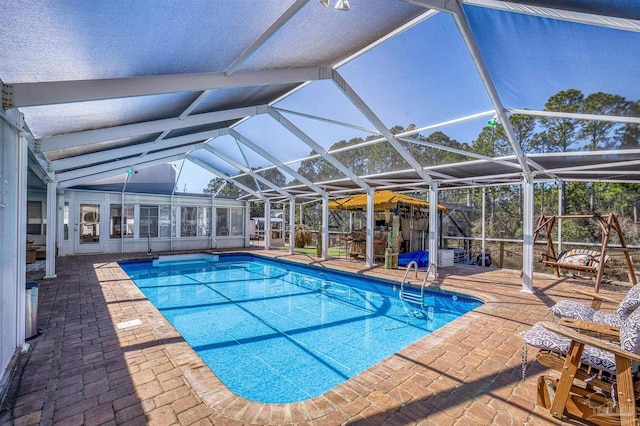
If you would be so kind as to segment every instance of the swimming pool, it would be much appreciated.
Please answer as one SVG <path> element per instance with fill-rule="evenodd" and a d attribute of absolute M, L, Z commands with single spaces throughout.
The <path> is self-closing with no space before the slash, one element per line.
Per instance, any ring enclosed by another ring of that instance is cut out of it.
<path fill-rule="evenodd" d="M 122 262 L 121 266 L 145 295 L 178 331 L 224 384 L 233 392 L 250 400 L 268 403 L 284 403 L 304 400 L 320 395 L 481 304 L 478 300 L 458 294 L 426 290 L 424 307 L 400 301 L 394 283 L 369 277 L 247 254 L 184 256 L 150 261 Z"/>

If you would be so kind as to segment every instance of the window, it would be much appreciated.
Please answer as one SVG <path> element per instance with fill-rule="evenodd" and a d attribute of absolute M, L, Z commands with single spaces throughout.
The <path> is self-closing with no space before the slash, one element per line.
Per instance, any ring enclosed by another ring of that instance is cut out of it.
<path fill-rule="evenodd" d="M 42 225 L 43 223 L 43 203 L 40 201 L 27 201 L 27 234 L 35 234 L 39 235 L 43 233 Z"/>
<path fill-rule="evenodd" d="M 216 208 L 216 236 L 229 236 L 229 208 Z"/>
<path fill-rule="evenodd" d="M 206 236 L 210 236 L 211 216 L 211 208 L 207 207 L 181 207 L 181 236 L 185 237 Z"/>
<path fill-rule="evenodd" d="M 181 236 L 185 237 L 196 236 L 197 234 L 197 207 L 181 207 Z"/>
<path fill-rule="evenodd" d="M 122 205 L 110 205 L 110 238 L 120 238 L 123 236 L 126 238 L 132 238 L 134 234 L 134 209 L 132 205 L 124 205 L 124 215 L 122 212 Z"/>
<path fill-rule="evenodd" d="M 64 202 L 63 213 L 63 240 L 68 241 L 69 239 L 69 204 L 68 202 Z"/>
<path fill-rule="evenodd" d="M 140 230 L 139 234 L 141 238 L 148 238 L 146 237 L 157 238 L 158 236 L 158 206 L 146 206 L 140 205 Z"/>
<path fill-rule="evenodd" d="M 160 205 L 159 208 L 159 228 L 160 226 L 159 235 L 162 238 L 170 238 L 172 229 L 171 224 L 171 209 L 169 205 Z"/>
<path fill-rule="evenodd" d="M 230 235 L 235 236 L 244 236 L 244 209 L 240 208 L 231 208 L 230 211 Z"/>
<path fill-rule="evenodd" d="M 198 207 L 198 236 L 210 236 L 210 214 L 211 208 L 205 207 Z"/>

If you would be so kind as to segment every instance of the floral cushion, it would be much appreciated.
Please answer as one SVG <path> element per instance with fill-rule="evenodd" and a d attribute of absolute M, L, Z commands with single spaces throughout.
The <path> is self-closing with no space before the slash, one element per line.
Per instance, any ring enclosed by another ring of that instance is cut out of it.
<path fill-rule="evenodd" d="M 617 308 L 617 313 L 623 321 L 627 319 L 636 308 L 640 307 L 640 284 L 637 284 L 630 289 L 622 301 Z"/>
<path fill-rule="evenodd" d="M 554 315 L 561 318 L 565 317 L 588 321 L 592 321 L 593 318 L 596 311 L 590 307 L 573 301 L 561 300 L 553 306 L 550 309 Z"/>
<path fill-rule="evenodd" d="M 559 260 L 560 263 L 570 264 L 571 265 L 587 266 L 591 263 L 592 256 L 588 254 L 575 253 L 571 252 L 568 252 L 562 256 Z"/>

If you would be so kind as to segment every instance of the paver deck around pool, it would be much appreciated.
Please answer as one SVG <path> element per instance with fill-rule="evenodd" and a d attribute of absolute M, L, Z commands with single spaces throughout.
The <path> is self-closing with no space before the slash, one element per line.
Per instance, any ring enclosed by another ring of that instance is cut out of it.
<path fill-rule="evenodd" d="M 63 257 L 57 260 L 57 279 L 39 281 L 40 301 L 38 323 L 44 333 L 30 341 L 32 352 L 21 357 L 0 416 L 0 424 L 30 425 L 172 424 L 259 425 L 303 424 L 324 425 L 354 424 L 389 425 L 540 425 L 561 423 L 535 404 L 537 376 L 546 371 L 533 361 L 525 381 L 521 380 L 521 333 L 537 321 L 551 318 L 548 308 L 559 299 L 580 299 L 571 291 L 575 288 L 591 289 L 590 282 L 544 274 L 534 276 L 535 294 L 522 293 L 520 272 L 470 266 L 439 268 L 441 287 L 476 296 L 485 302 L 483 306 L 438 330 L 319 397 L 296 403 L 272 405 L 248 401 L 233 394 L 226 388 L 118 266 L 117 260 L 146 257 L 138 254 Z M 363 263 L 345 260 L 322 261 L 305 255 L 290 255 L 275 251 L 259 251 L 267 255 L 401 281 L 404 271 L 365 267 Z M 627 288 L 604 285 L 603 294 L 624 293 Z M 118 323 L 140 319 L 141 325 L 118 329 Z M 528 359 L 533 360 L 535 351 L 530 351 Z M 566 419 L 566 424 L 579 424 Z"/>

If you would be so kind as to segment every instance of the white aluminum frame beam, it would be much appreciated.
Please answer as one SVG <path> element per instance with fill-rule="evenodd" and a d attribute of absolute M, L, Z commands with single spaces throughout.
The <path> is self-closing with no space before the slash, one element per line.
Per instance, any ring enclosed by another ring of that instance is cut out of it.
<path fill-rule="evenodd" d="M 122 160 L 114 161 L 64 172 L 57 175 L 60 182 L 73 179 L 79 178 L 104 172 L 114 169 L 125 167 L 134 167 L 138 164 L 147 162 L 176 155 L 185 154 L 185 150 L 182 146 L 177 148 L 169 149 L 149 154 L 144 157 L 135 157 L 127 158 Z M 193 147 L 193 151 L 204 147 L 204 144 L 200 144 Z"/>
<path fill-rule="evenodd" d="M 361 126 L 356 125 L 323 117 L 282 108 L 272 107 L 276 110 L 281 113 L 285 113 L 294 115 L 315 120 L 327 123 L 362 131 L 376 135 L 381 136 L 379 131 Z M 386 139 L 382 138 L 381 137 L 381 141 Z"/>
<path fill-rule="evenodd" d="M 506 136 L 510 143 L 524 174 L 525 178 L 530 178 L 531 172 L 523 152 L 516 138 L 515 133 L 507 115 L 504 106 L 496 88 L 490 73 L 482 55 L 463 9 L 459 3 L 453 2 L 448 2 L 449 7 L 451 7 L 454 20 L 463 38 L 491 101 L 502 124 Z"/>
<path fill-rule="evenodd" d="M 368 184 L 358 177 L 352 170 L 345 166 L 319 144 L 310 137 L 284 116 L 273 108 L 269 107 L 267 113 L 275 120 L 292 133 L 299 139 L 314 150 L 327 161 L 364 190 L 367 191 L 371 189 Z"/>
<path fill-rule="evenodd" d="M 496 112 L 502 124 L 506 135 L 516 156 L 525 177 L 529 177 L 531 172 L 521 148 L 518 143 L 513 129 L 507 115 L 490 73 L 475 39 L 474 34 L 470 26 L 463 9 L 457 1 L 447 0 L 403 0 L 409 3 L 429 8 L 432 8 L 450 13 L 453 17 L 457 27 L 465 43 L 478 72 Z"/>
<path fill-rule="evenodd" d="M 564 118 L 583 120 L 603 121 L 621 123 L 640 124 L 640 117 L 624 116 L 599 115 L 593 114 L 576 113 L 553 111 L 546 111 L 522 109 L 517 109 L 509 108 L 506 110 L 514 114 L 543 117 Z"/>
<path fill-rule="evenodd" d="M 373 233 L 374 229 L 374 212 L 375 206 L 374 193 L 374 189 L 369 189 L 371 190 L 367 190 L 366 211 L 366 238 L 365 263 L 367 267 L 373 267 L 375 263 L 374 252 L 373 248 L 374 242 L 374 237 Z"/>
<path fill-rule="evenodd" d="M 228 134 L 235 138 L 235 140 L 251 149 L 272 163 L 278 168 L 282 169 L 291 176 L 297 179 L 302 183 L 322 196 L 326 193 L 323 189 L 313 183 L 308 179 L 300 174 L 258 145 L 253 142 L 232 128 L 228 130 Z"/>
<path fill-rule="evenodd" d="M 596 170 L 595 174 L 611 174 L 616 175 L 621 173 L 625 173 L 625 171 L 621 171 L 611 170 L 612 167 L 624 167 L 640 165 L 640 160 L 628 160 L 630 161 L 613 162 L 609 162 L 605 164 L 594 164 L 559 168 L 553 169 L 548 169 L 548 171 L 542 171 L 538 174 L 556 173 L 577 172 L 584 172 L 595 169 L 607 168 L 609 170 Z M 637 175 L 640 171 L 626 171 Z"/>
<path fill-rule="evenodd" d="M 543 17 L 562 20 L 584 24 L 601 26 L 615 29 L 640 32 L 640 23 L 636 20 L 611 16 L 591 14 L 577 11 L 543 7 L 527 4 L 504 1 L 488 0 L 461 0 L 463 3 L 478 6 Z"/>
<path fill-rule="evenodd" d="M 264 203 L 265 220 L 264 239 L 264 249 L 269 250 L 271 246 L 271 200 L 266 200 L 265 198 Z"/>
<path fill-rule="evenodd" d="M 280 113 L 271 107 L 268 107 L 268 114 L 303 142 L 317 152 L 327 161 L 364 190 L 373 198 L 373 189 L 365 182 L 361 179 L 350 169 L 345 166 L 319 144 Z M 368 266 L 373 265 L 373 238 L 367 234 L 372 231 L 372 227 L 367 229 L 366 252 L 366 261 Z M 323 195 L 323 201 L 328 197 Z M 369 214 L 373 215 L 373 211 L 366 213 Z M 323 243 L 323 251 L 324 249 L 324 241 Z M 325 225 L 323 222 L 323 229 Z"/>
<path fill-rule="evenodd" d="M 527 293 L 534 293 L 533 284 L 534 240 L 533 242 L 534 220 L 534 186 L 533 181 L 529 179 L 525 179 L 522 184 L 523 186 L 523 267 L 523 281 L 522 292 Z"/>
<path fill-rule="evenodd" d="M 332 68 L 338 68 L 348 63 L 372 49 L 390 39 L 396 36 L 437 14 L 437 10 L 429 10 L 410 21 L 400 27 L 395 29 L 389 33 L 376 40 L 367 46 L 347 57 L 332 65 Z M 306 86 L 309 82 L 305 82 L 271 102 L 270 105 L 273 105 L 284 99 Z"/>
<path fill-rule="evenodd" d="M 237 168 L 254 179 L 262 183 L 287 198 L 291 198 L 291 194 L 288 192 L 281 189 L 281 188 L 262 176 L 258 174 L 253 172 L 250 168 L 236 161 L 220 151 L 214 148 L 209 145 L 205 144 L 204 149 L 210 152 L 220 159 Z"/>
<path fill-rule="evenodd" d="M 429 187 L 429 240 L 428 244 L 429 250 L 429 269 L 427 272 L 428 275 L 430 270 L 433 271 L 433 279 L 438 281 L 438 271 L 437 273 L 439 255 L 438 248 L 439 213 L 438 208 L 439 197 L 438 190 L 438 186 L 436 183 L 432 183 Z"/>
<path fill-rule="evenodd" d="M 217 176 L 223 179 L 229 183 L 234 185 L 248 193 L 256 197 L 261 200 L 266 201 L 266 197 L 262 194 L 259 193 L 234 179 L 223 172 L 213 167 L 201 160 L 190 155 L 186 155 L 185 158 L 190 161 Z"/>
<path fill-rule="evenodd" d="M 191 73 L 108 79 L 100 79 L 42 82 L 4 84 L 11 96 L 3 96 L 3 104 L 6 109 L 15 108 L 121 98 L 183 92 L 203 91 L 212 89 L 296 83 L 319 80 L 325 78 L 325 67 L 307 67 L 305 68 L 293 68 L 244 71 L 228 75 L 224 73 Z"/>
<path fill-rule="evenodd" d="M 290 227 L 289 232 L 289 255 L 293 255 L 295 251 L 295 197 L 292 196 L 289 200 L 289 207 L 290 205 L 289 214 L 289 223 Z"/>
<path fill-rule="evenodd" d="M 58 213 L 57 190 L 57 182 L 53 180 L 48 182 L 47 183 L 47 231 L 46 236 L 45 271 L 44 279 L 51 279 L 57 277 L 55 268 L 56 264 L 56 231 L 58 228 Z"/>
<path fill-rule="evenodd" d="M 278 17 L 274 23 L 270 25 L 265 32 L 248 47 L 242 53 L 224 72 L 228 76 L 234 74 L 237 69 L 254 53 L 258 50 L 281 28 L 299 11 L 310 1 L 308 0 L 296 0 L 291 6 Z"/>
<path fill-rule="evenodd" d="M 510 167 L 521 169 L 519 165 L 511 162 L 501 160 L 491 157 L 459 149 L 449 147 L 437 144 L 405 137 L 399 137 L 398 139 L 415 144 L 429 147 L 444 151 L 458 154 L 473 158 L 487 161 L 492 162 Z"/>
<path fill-rule="evenodd" d="M 425 171 L 419 163 L 402 145 L 391 132 L 355 91 L 343 78 L 338 71 L 332 69 L 332 79 L 335 84 L 354 105 L 372 124 L 378 131 L 416 172 L 429 183 L 433 182 L 432 178 Z"/>
<path fill-rule="evenodd" d="M 159 142 L 150 142 L 114 148 L 108 150 L 50 161 L 50 166 L 54 172 L 101 163 L 125 157 L 140 155 L 158 152 L 179 147 L 184 149 L 185 152 L 192 151 L 194 146 L 203 144 L 208 142 L 223 134 L 221 129 L 203 132 L 166 139 Z"/>
<path fill-rule="evenodd" d="M 183 120 L 194 110 L 201 104 L 212 91 L 213 90 L 205 90 L 180 114 L 178 118 L 181 120 Z M 165 130 L 155 139 L 154 143 L 159 143 L 167 137 L 172 130 Z M 147 153 L 146 151 L 141 154 L 144 155 Z"/>
<path fill-rule="evenodd" d="M 183 119 L 173 118 L 135 123 L 126 125 L 90 130 L 47 137 L 41 139 L 41 148 L 43 152 L 109 141 L 190 127 L 228 121 L 266 113 L 265 105 L 252 106 L 192 115 Z"/>
<path fill-rule="evenodd" d="M 57 186 L 61 189 L 64 189 L 89 182 L 107 178 L 121 174 L 128 173 L 126 172 L 132 168 L 128 166 L 108 170 L 101 173 L 78 177 L 64 181 L 60 181 Z M 184 158 L 184 154 L 180 154 L 178 155 L 170 156 L 152 161 L 136 164 L 135 168 L 138 170 L 162 164 L 165 164 L 172 161 L 180 160 Z"/>
<path fill-rule="evenodd" d="M 329 203 L 328 196 L 326 195 L 322 197 L 321 211 L 322 209 L 322 222 L 321 231 L 322 235 L 321 242 L 321 256 L 324 261 L 329 259 L 328 253 L 329 243 L 329 232 L 328 234 L 329 226 L 329 209 L 328 205 Z"/>
<path fill-rule="evenodd" d="M 421 131 L 439 127 L 455 123 L 462 122 L 484 116 L 489 115 L 495 115 L 494 109 L 489 111 L 475 114 L 438 123 L 409 131 L 402 132 L 396 135 L 396 138 L 413 135 L 421 132 Z M 380 138 L 341 148 L 327 150 L 327 152 L 332 155 L 336 153 L 342 152 L 364 147 L 370 145 L 381 143 L 387 140 L 383 137 Z M 280 163 L 286 165 L 292 164 L 321 157 L 320 153 L 304 157 Z M 277 166 L 270 166 L 266 167 L 253 170 L 257 172 L 276 167 Z M 278 112 L 279 108 L 273 108 Z M 231 128 L 228 130 L 232 131 L 235 129 Z M 432 169 L 430 173 L 434 173 Z M 322 182 L 317 183 L 315 184 L 321 184 Z"/>

